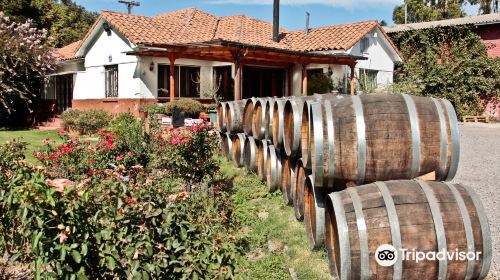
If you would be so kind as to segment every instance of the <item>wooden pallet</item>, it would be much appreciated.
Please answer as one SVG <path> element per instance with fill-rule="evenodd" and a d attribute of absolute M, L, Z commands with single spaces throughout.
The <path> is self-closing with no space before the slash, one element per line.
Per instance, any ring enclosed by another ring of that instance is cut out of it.
<path fill-rule="evenodd" d="M 463 122 L 480 122 L 489 123 L 489 117 L 485 116 L 463 116 Z"/>

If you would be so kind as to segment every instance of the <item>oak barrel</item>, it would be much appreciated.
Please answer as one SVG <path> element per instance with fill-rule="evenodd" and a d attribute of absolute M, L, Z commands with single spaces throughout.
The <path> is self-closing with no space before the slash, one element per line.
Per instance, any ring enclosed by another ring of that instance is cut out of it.
<path fill-rule="evenodd" d="M 266 170 L 267 166 L 267 148 L 270 143 L 268 140 L 260 140 L 258 141 L 257 158 L 257 173 L 260 179 L 264 181 L 265 180 L 267 180 Z"/>
<path fill-rule="evenodd" d="M 226 121 L 225 117 L 226 111 L 226 102 L 222 102 L 218 104 L 217 109 L 217 121 L 218 127 L 221 132 L 225 132 L 226 130 Z"/>
<path fill-rule="evenodd" d="M 281 99 L 277 99 L 274 104 L 272 111 L 272 141 L 275 146 L 280 149 L 283 149 L 283 144 L 284 122 L 284 109 L 286 101 L 290 98 L 284 99 L 285 98 Z"/>
<path fill-rule="evenodd" d="M 239 133 L 235 135 L 233 135 L 232 148 L 232 156 L 233 162 L 236 167 L 243 167 L 244 163 L 244 145 L 246 137 L 244 133 Z"/>
<path fill-rule="evenodd" d="M 341 279 L 483 279 L 487 275 L 490 265 L 492 254 L 491 236 L 487 218 L 481 202 L 478 197 L 471 189 L 458 184 L 407 180 L 395 180 L 397 181 L 379 182 L 352 188 L 329 194 L 326 201 L 325 225 L 327 254 L 331 273 Z M 470 258 L 456 258 L 426 259 L 416 262 L 414 257 L 406 255 L 404 261 L 400 249 L 428 253 L 444 251 L 470 254 Z M 390 266 L 379 266 L 375 258 L 377 247 L 383 244 L 388 244 L 395 247 L 394 264 Z"/>
<path fill-rule="evenodd" d="M 232 160 L 232 141 L 231 136 L 230 134 L 226 132 L 221 134 L 222 148 L 222 153 L 224 157 L 230 160 Z"/>
<path fill-rule="evenodd" d="M 295 156 L 300 157 L 301 132 L 302 116 L 303 105 L 306 100 L 320 100 L 326 97 L 334 96 L 331 94 L 314 94 L 316 95 L 299 97 L 292 98 L 286 101 L 284 109 L 284 127 L 283 142 L 285 153 L 289 156 Z"/>
<path fill-rule="evenodd" d="M 244 107 L 243 114 L 243 130 L 246 135 L 251 136 L 252 136 L 252 132 L 253 114 L 255 104 L 257 100 L 257 98 L 253 97 L 248 99 L 247 99 Z"/>
<path fill-rule="evenodd" d="M 252 135 L 255 139 L 259 139 L 260 140 L 265 138 L 265 116 L 266 108 L 268 103 L 269 97 L 264 97 L 266 98 L 258 98 L 255 104 L 253 112 L 252 121 Z"/>
<path fill-rule="evenodd" d="M 411 179 L 435 171 L 437 180 L 451 180 L 456 173 L 459 156 L 459 145 L 458 124 L 456 114 L 450 102 L 446 100 L 406 95 L 371 94 L 337 99 L 324 99 L 321 106 L 312 111 L 309 132 L 311 159 L 311 168 L 314 175 L 316 186 L 331 187 L 335 185 L 341 187 L 350 182 L 359 185 L 380 180 Z"/>
<path fill-rule="evenodd" d="M 313 175 L 308 175 L 304 183 L 304 221 L 306 228 L 306 233 L 308 238 L 309 244 L 312 249 L 319 249 L 324 245 L 325 209 L 325 200 L 331 189 L 316 187 L 314 185 L 314 179 Z"/>
<path fill-rule="evenodd" d="M 269 192 L 275 192 L 279 188 L 281 183 L 282 165 L 281 160 L 282 162 L 281 154 L 280 150 L 276 149 L 273 145 L 268 145 L 267 155 L 266 168 L 267 185 Z"/>
<path fill-rule="evenodd" d="M 265 110 L 264 130 L 264 135 L 265 139 L 270 140 L 272 143 L 272 129 L 273 125 L 272 121 L 274 105 L 277 99 L 278 98 L 269 98 L 267 102 Z"/>
<path fill-rule="evenodd" d="M 285 205 L 293 205 L 293 193 L 295 185 L 295 171 L 296 161 L 294 157 L 289 157 L 284 153 L 282 153 L 282 177 L 281 188 L 284 201 Z"/>
<path fill-rule="evenodd" d="M 246 101 L 247 100 L 237 100 L 239 101 L 227 102 L 226 105 L 226 111 L 225 115 L 226 121 L 226 128 L 229 133 L 234 134 L 243 132 L 243 112 Z"/>
<path fill-rule="evenodd" d="M 246 169 L 246 170 L 255 172 L 257 169 L 257 154 L 258 146 L 257 141 L 259 140 L 255 140 L 252 136 L 248 136 L 245 140 L 244 149 L 244 165 Z"/>
<path fill-rule="evenodd" d="M 304 186 L 306 178 L 311 174 L 310 171 L 305 168 L 304 167 L 301 159 L 298 159 L 296 163 L 295 174 L 295 186 L 293 189 L 293 203 L 295 216 L 297 220 L 302 221 L 304 217 Z"/>

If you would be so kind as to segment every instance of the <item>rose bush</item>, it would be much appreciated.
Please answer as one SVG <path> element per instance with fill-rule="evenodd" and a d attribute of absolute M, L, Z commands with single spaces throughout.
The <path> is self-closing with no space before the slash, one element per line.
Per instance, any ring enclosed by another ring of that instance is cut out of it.
<path fill-rule="evenodd" d="M 88 142 L 62 135 L 64 142 L 59 145 L 46 141 L 42 150 L 34 152 L 41 165 L 37 167 L 27 164 L 23 159 L 24 146 L 14 141 L 0 147 L 0 166 L 2 179 L 0 183 L 0 253 L 8 257 L 10 261 L 32 262 L 35 278 L 57 279 L 160 279 L 233 278 L 236 267 L 236 261 L 241 254 L 235 234 L 238 225 L 233 216 L 234 207 L 228 193 L 215 182 L 219 166 L 214 157 L 215 137 L 210 127 L 204 125 L 196 127 L 172 130 L 145 136 L 139 126 L 134 129 L 117 131 L 100 131 L 98 142 Z M 185 184 L 190 184 L 190 192 L 185 191 Z"/>

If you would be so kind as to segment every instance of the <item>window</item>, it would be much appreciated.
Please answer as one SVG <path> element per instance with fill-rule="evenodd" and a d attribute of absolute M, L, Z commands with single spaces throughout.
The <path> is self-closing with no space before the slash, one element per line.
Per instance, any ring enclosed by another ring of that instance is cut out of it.
<path fill-rule="evenodd" d="M 110 97 L 118 97 L 118 65 L 108 65 L 110 66 L 105 66 L 105 95 L 107 98 Z"/>
<path fill-rule="evenodd" d="M 360 73 L 360 85 L 363 91 L 368 93 L 371 92 L 378 87 L 377 78 L 378 74 L 378 70 L 363 69 L 359 69 Z"/>
<path fill-rule="evenodd" d="M 176 97 L 200 98 L 200 67 L 190 66 L 175 66 L 174 69 L 175 89 Z M 166 98 L 170 97 L 170 65 L 158 65 L 158 97 Z"/>
<path fill-rule="evenodd" d="M 366 53 L 368 50 L 370 43 L 370 41 L 368 37 L 364 37 L 360 42 L 360 48 L 362 53 Z"/>

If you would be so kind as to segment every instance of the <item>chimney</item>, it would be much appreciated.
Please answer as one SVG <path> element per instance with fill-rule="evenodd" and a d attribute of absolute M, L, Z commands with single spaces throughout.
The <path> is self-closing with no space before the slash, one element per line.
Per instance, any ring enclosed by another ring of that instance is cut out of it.
<path fill-rule="evenodd" d="M 279 0 L 274 0 L 273 11 L 273 41 L 275 42 L 279 42 Z"/>
<path fill-rule="evenodd" d="M 309 31 L 309 27 L 310 13 L 308 12 L 306 12 L 306 19 L 305 30 L 305 34 L 307 35 Z"/>

